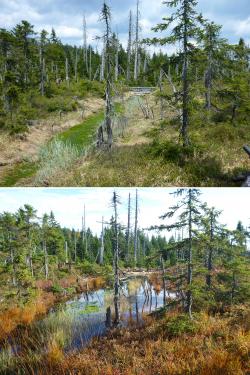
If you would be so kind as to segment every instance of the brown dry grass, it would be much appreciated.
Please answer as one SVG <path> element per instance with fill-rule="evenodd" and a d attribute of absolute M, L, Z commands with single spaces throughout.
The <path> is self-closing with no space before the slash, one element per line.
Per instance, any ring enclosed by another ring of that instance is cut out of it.
<path fill-rule="evenodd" d="M 69 298 L 69 295 L 62 296 L 53 294 L 50 290 L 54 283 L 50 280 L 38 280 L 34 283 L 37 290 L 37 296 L 23 306 L 19 306 L 16 304 L 0 312 L 0 341 L 4 339 L 20 325 L 29 325 L 40 316 L 46 314 L 50 308 L 58 302 L 65 299 Z M 76 292 L 79 293 L 90 291 L 97 290 L 105 286 L 106 282 L 104 278 L 100 276 L 91 278 L 90 277 L 78 279 L 76 276 L 71 275 L 60 280 L 58 280 L 58 285 L 62 288 L 76 287 Z"/>
<path fill-rule="evenodd" d="M 0 340 L 2 340 L 13 331 L 17 328 L 18 325 L 28 325 L 39 316 L 44 314 L 55 304 L 56 298 L 52 293 L 44 292 L 40 291 L 37 296 L 33 301 L 28 303 L 24 306 L 20 307 L 21 306 L 13 306 L 0 313 Z"/>
<path fill-rule="evenodd" d="M 51 361 L 47 362 L 48 369 L 55 374 L 115 375 L 179 375 L 183 374 L 216 375 L 245 375 L 249 369 L 250 334 L 245 324 L 235 324 L 234 320 L 238 318 L 238 314 L 243 313 L 245 320 L 249 319 L 249 310 L 246 306 L 230 312 L 228 316 L 218 316 L 214 317 L 203 313 L 196 317 L 196 330 L 193 334 L 188 333 L 172 337 L 168 332 L 167 323 L 177 318 L 175 311 L 158 321 L 150 319 L 146 327 L 129 331 L 124 329 L 113 332 L 109 337 L 94 341 L 91 346 L 80 353 L 67 356 L 60 364 L 52 364 Z M 44 370 L 40 370 L 39 374 L 45 374 Z"/>

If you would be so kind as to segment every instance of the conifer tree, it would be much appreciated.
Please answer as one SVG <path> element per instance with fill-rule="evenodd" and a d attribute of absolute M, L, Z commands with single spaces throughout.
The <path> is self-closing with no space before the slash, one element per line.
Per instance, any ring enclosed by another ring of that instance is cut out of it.
<path fill-rule="evenodd" d="M 190 82 L 191 78 L 189 74 L 189 68 L 191 56 L 194 49 L 194 41 L 198 40 L 199 32 L 199 26 L 203 21 L 202 16 L 198 14 L 196 10 L 197 2 L 196 0 L 172 0 L 162 2 L 171 8 L 180 7 L 169 17 L 164 17 L 163 22 L 154 27 L 153 30 L 162 32 L 168 30 L 170 26 L 173 22 L 178 24 L 173 26 L 170 37 L 156 38 L 146 41 L 154 44 L 158 44 L 162 45 L 180 43 L 182 47 L 181 52 L 181 57 L 183 66 L 182 85 L 182 90 L 181 94 L 182 98 L 182 121 L 181 134 L 184 146 L 188 146 L 190 143 L 188 131 L 190 120 Z"/>

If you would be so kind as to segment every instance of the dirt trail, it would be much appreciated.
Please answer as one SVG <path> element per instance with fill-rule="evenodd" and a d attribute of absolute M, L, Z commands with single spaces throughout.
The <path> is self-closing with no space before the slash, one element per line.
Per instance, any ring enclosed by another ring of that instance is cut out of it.
<path fill-rule="evenodd" d="M 72 112 L 62 115 L 61 120 L 59 115 L 51 117 L 45 120 L 41 120 L 38 125 L 30 127 L 29 132 L 20 139 L 15 139 L 5 135 L 0 135 L 0 180 L 10 168 L 10 167 L 23 161 L 37 162 L 40 149 L 45 144 L 54 136 L 80 123 L 88 117 L 98 112 L 104 105 L 104 100 L 99 98 L 89 98 L 79 101 L 80 107 L 84 105 L 84 114 L 82 119 L 82 113 L 79 111 Z"/>

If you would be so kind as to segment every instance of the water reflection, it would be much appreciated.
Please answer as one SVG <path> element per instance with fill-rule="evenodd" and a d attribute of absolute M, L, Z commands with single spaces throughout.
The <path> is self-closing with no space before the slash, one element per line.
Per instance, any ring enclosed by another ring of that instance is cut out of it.
<path fill-rule="evenodd" d="M 114 307 L 113 289 L 104 288 L 96 291 L 89 291 L 63 304 L 58 308 L 54 309 L 43 319 L 32 324 L 27 331 L 20 331 L 20 335 L 14 336 L 10 343 L 13 354 L 21 353 L 27 349 L 44 352 L 48 350 L 49 343 L 57 342 L 61 349 L 67 352 L 76 349 L 83 348 L 94 337 L 99 337 L 106 334 L 113 321 Z M 164 293 L 161 277 L 134 277 L 121 281 L 120 302 L 121 326 L 135 326 L 143 325 L 145 315 L 164 305 Z M 168 298 L 175 298 L 174 294 L 169 293 Z"/>
<path fill-rule="evenodd" d="M 73 338 L 69 349 L 83 347 L 89 342 L 91 338 L 104 335 L 111 323 L 111 319 L 110 312 L 112 315 L 114 311 L 113 302 L 113 289 L 101 289 L 87 294 L 83 294 L 76 300 L 67 302 L 66 309 L 75 316 L 73 324 L 77 324 L 77 330 L 74 330 Z M 121 282 L 120 301 L 121 326 L 136 325 L 143 325 L 143 315 L 150 313 L 164 305 L 164 291 L 160 284 L 151 281 L 145 277 L 134 277 Z M 176 296 L 169 292 L 168 297 L 172 299 Z M 107 324 L 107 318 L 109 321 Z"/>

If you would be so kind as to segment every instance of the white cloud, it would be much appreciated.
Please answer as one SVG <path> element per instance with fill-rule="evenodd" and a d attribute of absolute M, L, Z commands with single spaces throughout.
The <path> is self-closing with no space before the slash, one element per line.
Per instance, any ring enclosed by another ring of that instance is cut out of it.
<path fill-rule="evenodd" d="M 110 202 L 112 197 L 113 188 L 45 189 L 33 188 L 27 189 L 0 189 L 0 212 L 7 211 L 16 212 L 18 208 L 26 203 L 33 205 L 38 211 L 38 216 L 41 217 L 46 212 L 54 211 L 57 220 L 65 227 L 81 229 L 81 220 L 85 203 L 87 224 L 96 233 L 100 233 L 101 225 L 99 222 L 104 215 L 106 221 L 109 221 L 113 213 Z M 234 229 L 240 219 L 245 225 L 249 225 L 249 216 L 250 206 L 248 189 L 242 189 L 239 194 L 239 188 L 203 188 L 201 199 L 210 205 L 222 210 L 221 222 L 228 224 L 229 228 Z M 174 189 L 168 188 L 138 188 L 139 196 L 139 222 L 140 228 L 145 228 L 162 223 L 159 216 L 165 213 L 175 200 L 169 193 L 174 191 Z M 133 210 L 134 210 L 135 188 L 117 188 L 116 191 L 120 195 L 122 204 L 119 207 L 119 214 L 121 222 L 126 226 L 127 218 L 127 204 L 129 191 L 131 193 L 132 203 Z M 132 222 L 134 219 L 134 212 L 132 216 Z"/>
<path fill-rule="evenodd" d="M 35 30 L 40 30 L 44 28 L 50 31 L 53 25 L 58 35 L 63 41 L 78 44 L 82 44 L 82 21 L 83 13 L 85 10 L 88 26 L 88 42 L 92 43 L 96 36 L 101 34 L 103 26 L 99 21 L 99 16 L 102 0 L 73 0 L 69 3 L 65 0 L 43 0 L 43 2 L 39 2 L 35 0 L 1 0 L 0 27 L 12 28 L 23 19 L 26 19 L 35 26 Z M 236 4 L 223 0 L 218 1 L 216 0 L 199 0 L 198 5 L 198 9 L 211 19 L 218 23 L 223 25 L 223 36 L 228 37 L 235 42 L 240 35 L 245 38 L 249 38 L 250 24 L 250 17 L 246 18 L 250 11 L 249 0 L 238 0 Z M 140 0 L 140 11 L 141 37 L 150 37 L 155 34 L 151 31 L 151 27 L 162 21 L 162 16 L 168 16 L 172 11 L 159 0 Z M 124 47 L 126 47 L 127 41 L 128 17 L 129 9 L 132 9 L 134 14 L 136 9 L 136 0 L 109 0 L 112 12 L 112 21 L 113 29 L 118 31 L 122 40 Z M 169 47 L 168 52 L 175 51 L 174 47 Z"/>
<path fill-rule="evenodd" d="M 241 21 L 235 22 L 234 27 L 236 35 L 240 36 L 245 35 L 250 33 L 250 16 L 246 19 Z"/>

